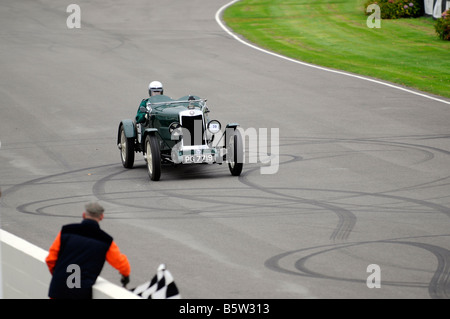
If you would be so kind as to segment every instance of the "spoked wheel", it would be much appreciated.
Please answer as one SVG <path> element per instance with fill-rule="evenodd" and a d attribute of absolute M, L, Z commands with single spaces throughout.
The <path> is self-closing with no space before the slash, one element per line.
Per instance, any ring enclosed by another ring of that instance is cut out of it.
<path fill-rule="evenodd" d="M 134 163 L 135 156 L 134 139 L 132 138 L 128 138 L 126 137 L 124 127 L 122 126 L 120 130 L 120 142 L 119 146 L 121 158 L 122 163 L 125 168 L 132 168 Z"/>
<path fill-rule="evenodd" d="M 159 181 L 161 174 L 161 157 L 160 153 L 159 142 L 157 136 L 152 134 L 146 135 L 145 144 L 145 159 L 147 164 L 148 174 L 152 181 Z"/>
<path fill-rule="evenodd" d="M 228 166 L 230 171 L 233 176 L 238 176 L 242 173 L 244 157 L 243 146 L 243 142 L 242 137 L 239 131 L 236 128 L 231 135 L 227 137 L 228 146 L 227 144 L 227 156 Z"/>

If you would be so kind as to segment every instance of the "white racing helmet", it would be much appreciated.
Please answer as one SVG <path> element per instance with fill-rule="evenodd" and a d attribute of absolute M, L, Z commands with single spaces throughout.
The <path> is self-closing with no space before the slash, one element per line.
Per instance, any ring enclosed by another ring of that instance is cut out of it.
<path fill-rule="evenodd" d="M 163 86 L 161 82 L 157 81 L 152 81 L 149 85 L 149 94 L 150 96 L 154 95 L 151 93 L 156 92 L 160 92 L 161 96 L 163 93 Z"/>

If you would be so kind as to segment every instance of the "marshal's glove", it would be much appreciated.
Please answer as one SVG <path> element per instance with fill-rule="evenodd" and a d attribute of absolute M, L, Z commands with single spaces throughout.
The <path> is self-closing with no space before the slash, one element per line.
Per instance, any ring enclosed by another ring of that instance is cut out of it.
<path fill-rule="evenodd" d="M 130 281 L 129 276 L 123 276 L 122 274 L 121 282 L 124 288 Z"/>

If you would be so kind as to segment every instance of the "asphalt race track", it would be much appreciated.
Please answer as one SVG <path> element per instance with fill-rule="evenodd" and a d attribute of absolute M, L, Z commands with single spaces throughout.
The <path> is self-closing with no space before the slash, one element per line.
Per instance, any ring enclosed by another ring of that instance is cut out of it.
<path fill-rule="evenodd" d="M 47 250 L 62 225 L 80 221 L 85 202 L 99 200 L 106 207 L 106 217 L 100 226 L 110 233 L 132 264 L 131 287 L 149 280 L 163 262 L 171 272 L 183 298 L 450 298 L 450 100 L 438 96 L 434 99 L 376 83 L 287 61 L 243 45 L 223 30 L 215 20 L 215 13 L 229 0 L 166 0 L 162 3 L 154 1 L 80 1 L 81 28 L 67 28 L 67 3 L 54 0 L 5 1 L 0 7 L 0 142 L 1 227 Z M 240 177 L 231 176 L 226 165 L 213 165 L 164 167 L 160 182 L 149 181 L 142 153 L 137 154 L 135 168 L 123 169 L 116 143 L 118 124 L 123 119 L 134 118 L 140 101 L 147 96 L 147 86 L 152 79 L 164 82 L 165 94 L 175 98 L 194 93 L 207 99 L 212 117 L 224 123 L 237 122 L 245 132 L 257 132 L 259 138 L 267 131 L 268 146 L 247 143 L 247 162 Z M 118 284 L 121 276 L 107 264 L 101 276 Z M 371 265 L 379 265 L 379 281 L 373 281 Z M 367 280 L 381 284 L 380 288 L 368 288 Z"/>

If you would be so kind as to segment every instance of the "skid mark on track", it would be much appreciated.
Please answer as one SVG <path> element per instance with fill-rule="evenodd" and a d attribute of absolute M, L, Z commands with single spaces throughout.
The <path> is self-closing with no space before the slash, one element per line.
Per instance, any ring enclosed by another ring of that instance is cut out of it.
<path fill-rule="evenodd" d="M 268 269 L 290 275 L 362 283 L 364 279 L 339 277 L 307 267 L 307 262 L 319 256 L 344 249 L 369 246 L 379 249 L 378 245 L 412 247 L 429 252 L 435 257 L 420 262 L 431 265 L 437 264 L 430 281 L 405 282 L 392 280 L 384 281 L 385 285 L 426 289 L 432 298 L 449 298 L 450 257 L 448 248 L 433 244 L 419 242 L 420 237 L 389 240 L 350 242 L 359 217 L 375 213 L 392 214 L 439 214 L 450 218 L 450 208 L 439 202 L 445 202 L 446 198 L 421 198 L 403 195 L 408 191 L 423 191 L 429 193 L 435 188 L 450 185 L 449 176 L 419 180 L 414 184 L 406 184 L 399 187 L 376 192 L 310 187 L 300 182 L 284 186 L 280 184 L 274 187 L 261 182 L 259 175 L 260 163 L 245 165 L 243 173 L 238 179 L 229 176 L 227 166 L 208 166 L 179 168 L 169 167 L 162 174 L 167 178 L 155 183 L 149 182 L 145 166 L 138 162 L 134 169 L 128 170 L 117 163 L 79 169 L 33 179 L 3 190 L 6 206 L 11 196 L 15 197 L 17 212 L 41 216 L 45 218 L 54 216 L 72 218 L 79 216 L 79 206 L 89 200 L 96 199 L 114 206 L 108 218 L 141 220 L 150 219 L 182 220 L 187 219 L 228 219 L 277 218 L 294 216 L 300 218 L 316 214 L 325 223 L 331 225 L 331 232 L 323 239 L 332 242 L 321 246 L 302 248 L 281 253 L 268 259 L 265 264 Z M 291 169 L 295 166 L 312 164 L 316 161 L 337 159 L 356 156 L 362 153 L 367 156 L 385 154 L 389 152 L 402 152 L 398 158 L 404 158 L 411 166 L 420 165 L 447 157 L 450 153 L 445 149 L 424 145 L 419 142 L 448 137 L 435 135 L 402 137 L 345 139 L 341 138 L 288 137 L 281 139 L 280 169 Z M 32 194 L 38 187 L 41 198 L 30 199 L 23 194 Z M 312 152 L 300 155 L 303 147 L 315 147 Z M 71 212 L 66 212 L 66 207 L 78 207 Z M 353 150 L 349 145 L 360 145 Z M 293 154 L 289 151 L 295 150 L 298 154 Z"/>
<path fill-rule="evenodd" d="M 400 245 L 413 247 L 427 251 L 434 255 L 437 266 L 430 282 L 412 281 L 401 281 L 401 279 L 395 281 L 389 280 L 382 280 L 382 285 L 402 287 L 427 288 L 431 298 L 436 299 L 448 299 L 450 296 L 450 251 L 444 248 L 434 245 L 419 242 L 409 241 L 419 238 L 403 238 L 399 239 L 372 241 L 367 241 L 317 246 L 290 251 L 271 257 L 265 262 L 265 266 L 271 270 L 291 275 L 350 282 L 365 285 L 367 278 L 349 278 L 321 273 L 311 269 L 307 266 L 307 262 L 318 257 L 341 250 L 359 247 L 383 245 L 396 246 Z M 282 265 L 285 259 L 291 262 L 286 266 Z M 438 237 L 450 237 L 449 233 Z"/>

